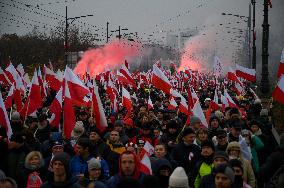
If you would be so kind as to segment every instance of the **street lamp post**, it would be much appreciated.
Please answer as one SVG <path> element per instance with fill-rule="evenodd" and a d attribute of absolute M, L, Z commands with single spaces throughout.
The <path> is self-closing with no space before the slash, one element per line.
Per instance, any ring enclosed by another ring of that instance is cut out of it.
<path fill-rule="evenodd" d="M 254 0 L 251 1 L 251 2 L 253 6 L 253 18 L 252 20 L 253 24 L 252 31 L 253 35 L 253 39 L 252 43 L 253 41 L 252 50 L 253 51 L 252 58 L 252 68 L 255 69 L 256 69 L 256 47 L 255 42 L 256 38 L 255 29 L 255 5 L 256 1 Z"/>
<path fill-rule="evenodd" d="M 269 82 L 268 73 L 269 75 L 268 68 L 268 55 L 269 57 L 268 50 L 269 33 L 268 14 L 268 0 L 264 0 L 264 18 L 262 26 L 263 27 L 262 46 L 262 72 L 261 85 L 260 89 L 263 94 L 265 94 L 269 92 Z"/>
<path fill-rule="evenodd" d="M 70 22 L 71 25 L 75 20 L 81 18 L 94 16 L 92 15 L 85 15 L 81 16 L 73 17 L 68 18 L 68 14 L 67 10 L 68 12 L 67 5 L 66 8 L 65 23 L 65 38 L 64 43 L 65 59 L 65 65 L 67 65 L 68 55 L 68 47 L 69 49 L 68 40 L 68 29 L 69 25 L 68 20 L 71 20 L 71 24 Z"/>

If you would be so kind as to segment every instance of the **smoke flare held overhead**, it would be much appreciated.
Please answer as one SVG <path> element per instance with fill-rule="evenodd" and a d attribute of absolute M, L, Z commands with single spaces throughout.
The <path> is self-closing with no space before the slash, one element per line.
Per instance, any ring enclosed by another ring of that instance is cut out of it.
<path fill-rule="evenodd" d="M 99 48 L 87 50 L 83 55 L 82 58 L 77 65 L 74 70 L 75 73 L 79 75 L 84 75 L 88 69 L 90 73 L 90 77 L 101 73 L 105 71 L 106 70 L 112 69 L 117 67 L 124 63 L 124 61 L 139 56 L 141 53 L 142 44 L 137 42 L 131 42 L 127 40 L 115 40 Z"/>

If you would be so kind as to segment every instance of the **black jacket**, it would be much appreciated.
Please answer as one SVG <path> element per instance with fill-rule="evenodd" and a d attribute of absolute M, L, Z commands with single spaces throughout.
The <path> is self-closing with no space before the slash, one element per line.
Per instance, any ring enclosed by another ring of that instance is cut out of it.
<path fill-rule="evenodd" d="M 77 177 L 68 176 L 66 181 L 61 183 L 57 183 L 53 181 L 53 173 L 50 173 L 48 176 L 48 180 L 44 183 L 42 184 L 41 188 L 68 188 L 66 187 L 71 188 L 80 188 L 80 185 L 79 185 Z"/>

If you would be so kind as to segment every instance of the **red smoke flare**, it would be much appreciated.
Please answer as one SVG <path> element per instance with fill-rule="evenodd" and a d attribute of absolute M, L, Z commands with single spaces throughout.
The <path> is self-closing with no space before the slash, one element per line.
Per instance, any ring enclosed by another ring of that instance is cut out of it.
<path fill-rule="evenodd" d="M 137 42 L 132 42 L 125 40 L 116 40 L 109 43 L 102 47 L 94 49 L 89 50 L 84 53 L 82 58 L 75 68 L 74 72 L 79 75 L 84 75 L 88 69 L 90 72 L 90 76 L 93 76 L 103 72 L 106 70 L 109 70 L 117 67 L 122 64 L 123 64 L 126 59 L 133 58 L 139 55 L 140 55 L 141 44 Z"/>

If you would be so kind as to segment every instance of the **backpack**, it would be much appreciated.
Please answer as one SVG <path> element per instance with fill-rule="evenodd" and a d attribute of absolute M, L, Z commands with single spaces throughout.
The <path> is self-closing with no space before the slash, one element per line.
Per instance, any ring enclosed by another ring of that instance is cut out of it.
<path fill-rule="evenodd" d="M 42 180 L 41 179 L 38 172 L 34 172 L 30 173 L 27 180 L 27 184 L 26 188 L 40 188 L 42 184 Z"/>
<path fill-rule="evenodd" d="M 266 188 L 283 188 L 284 186 L 284 165 L 282 165 L 274 174 L 269 182 L 265 187 Z"/>

